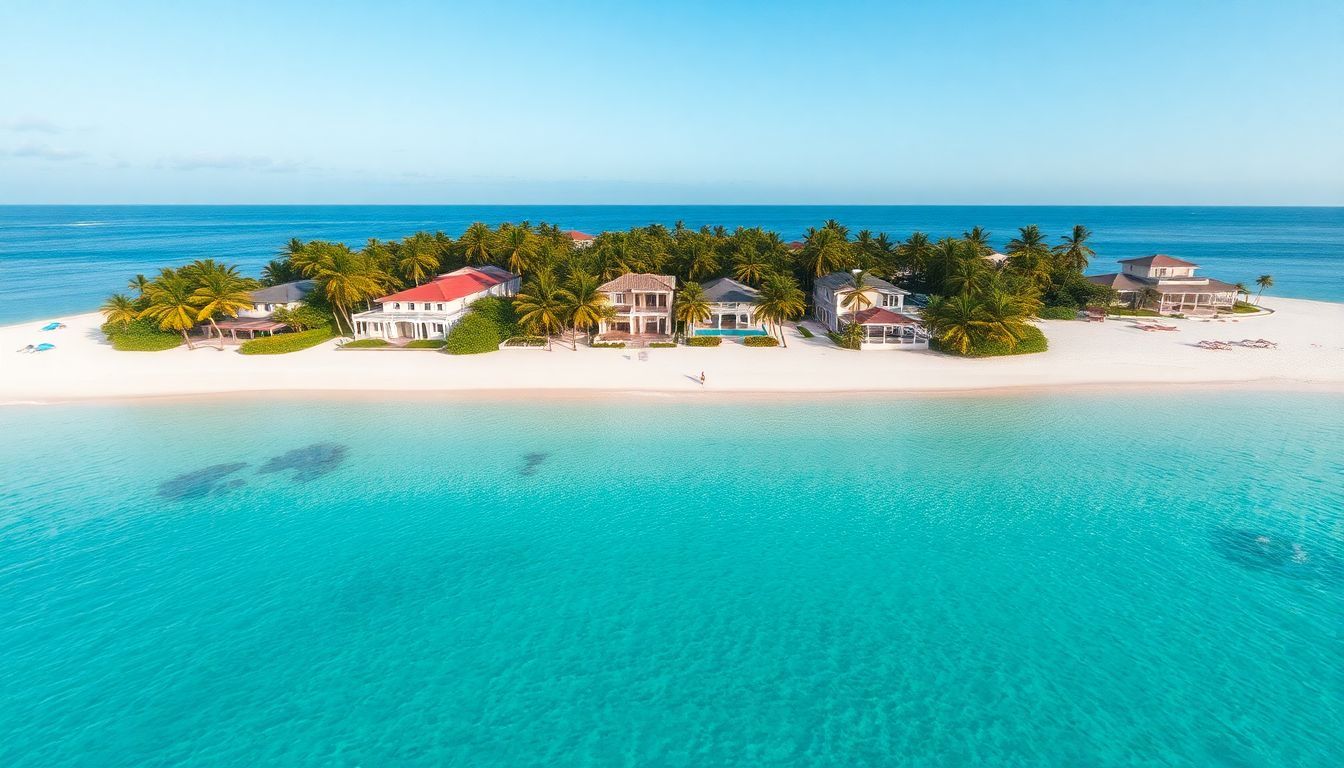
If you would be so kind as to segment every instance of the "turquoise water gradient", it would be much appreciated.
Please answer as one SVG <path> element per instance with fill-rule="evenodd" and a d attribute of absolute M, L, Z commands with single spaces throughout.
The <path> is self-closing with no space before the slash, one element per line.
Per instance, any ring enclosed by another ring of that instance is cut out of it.
<path fill-rule="evenodd" d="M 1325 395 L 1134 395 L 1065 397 L 832 400 L 754 404 L 662 401 L 526 404 L 444 402 L 89 405 L 0 410 L 0 649 L 0 766 L 769 765 L 1166 765 L 1323 766 L 1344 764 L 1344 571 L 1344 397 Z M 1301 550 L 1302 564 L 1225 544 L 1241 531 Z M 270 458 L 316 443 L 308 473 L 260 472 Z M 208 466 L 242 463 L 203 483 L 172 479 Z"/>

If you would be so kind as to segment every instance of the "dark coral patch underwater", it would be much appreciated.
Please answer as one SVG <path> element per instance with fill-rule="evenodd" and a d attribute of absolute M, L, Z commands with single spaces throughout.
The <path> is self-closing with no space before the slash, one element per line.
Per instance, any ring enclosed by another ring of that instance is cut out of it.
<path fill-rule="evenodd" d="M 292 472 L 291 481 L 298 483 L 308 482 L 336 470 L 345 462 L 349 451 L 348 446 L 332 443 L 318 443 L 295 449 L 269 459 L 258 470 L 259 475 L 288 471 Z"/>
<path fill-rule="evenodd" d="M 234 478 L 226 482 L 226 478 L 247 466 L 247 462 L 232 462 L 213 465 L 178 475 L 159 484 L 157 493 L 160 497 L 175 500 L 185 500 L 225 493 L 234 488 L 240 487 L 246 483 L 240 478 Z"/>

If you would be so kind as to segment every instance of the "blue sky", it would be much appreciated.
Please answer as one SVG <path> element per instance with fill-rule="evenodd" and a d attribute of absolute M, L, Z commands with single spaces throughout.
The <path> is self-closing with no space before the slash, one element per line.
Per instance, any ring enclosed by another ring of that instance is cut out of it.
<path fill-rule="evenodd" d="M 1344 204 L 1344 2 L 831 2 L 519 3 L 69 2 L 8 0 L 0 12 L 0 203 L 513 203 Z"/>

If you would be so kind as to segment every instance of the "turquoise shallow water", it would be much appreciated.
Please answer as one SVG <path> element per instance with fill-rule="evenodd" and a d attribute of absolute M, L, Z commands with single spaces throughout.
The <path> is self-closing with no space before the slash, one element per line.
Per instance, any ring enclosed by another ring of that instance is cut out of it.
<path fill-rule="evenodd" d="M 0 410 L 0 649 L 0 766 L 293 765 L 1177 765 L 1328 766 L 1344 761 L 1344 398 L 1325 395 L 1138 395 L 747 403 L 464 404 L 448 402 L 90 405 Z"/>

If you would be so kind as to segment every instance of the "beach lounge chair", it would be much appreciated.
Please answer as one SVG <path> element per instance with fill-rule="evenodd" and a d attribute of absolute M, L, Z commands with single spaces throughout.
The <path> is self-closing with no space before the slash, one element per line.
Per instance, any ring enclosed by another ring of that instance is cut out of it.
<path fill-rule="evenodd" d="M 50 350 L 55 348 L 55 345 L 50 343 L 40 343 L 33 348 L 33 352 L 42 352 Z"/>
<path fill-rule="evenodd" d="M 29 344 L 15 351 L 22 353 L 31 353 L 35 351 L 35 345 Z"/>
<path fill-rule="evenodd" d="M 39 330 L 44 331 L 49 331 L 66 328 L 65 324 L 58 322 L 53 321 L 44 326 Z"/>
<path fill-rule="evenodd" d="M 649 359 L 648 356 L 648 352 L 641 350 L 638 354 L 638 358 L 640 362 L 645 362 Z"/>
<path fill-rule="evenodd" d="M 1150 326 L 1150 330 L 1163 331 L 1177 331 L 1180 329 L 1176 326 L 1154 324 Z"/>

